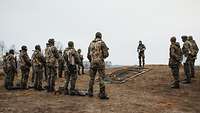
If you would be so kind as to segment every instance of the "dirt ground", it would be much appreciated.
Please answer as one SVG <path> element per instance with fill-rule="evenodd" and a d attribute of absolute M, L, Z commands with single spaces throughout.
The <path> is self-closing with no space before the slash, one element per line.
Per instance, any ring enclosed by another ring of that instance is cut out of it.
<path fill-rule="evenodd" d="M 98 83 L 95 84 L 95 94 L 93 98 L 88 97 L 74 96 L 55 95 L 44 91 L 39 92 L 32 89 L 26 90 L 18 90 L 8 91 L 4 89 L 3 84 L 3 79 L 0 80 L 0 113 L 200 113 L 200 70 L 197 71 L 196 78 L 192 79 L 192 84 L 186 85 L 181 84 L 181 89 L 171 89 L 170 84 L 172 79 L 171 75 L 170 70 L 167 66 L 161 65 L 146 66 L 152 70 L 133 79 L 123 84 L 107 84 L 107 92 L 110 98 L 109 100 L 99 100 L 97 96 L 98 92 Z M 89 77 L 86 75 L 82 75 L 84 76 L 79 76 L 77 88 L 81 89 L 87 89 Z M 181 68 L 181 79 L 183 79 L 183 71 Z M 60 80 L 59 84 L 63 84 L 63 80 Z M 109 72 L 114 70 L 111 69 L 106 71 Z"/>

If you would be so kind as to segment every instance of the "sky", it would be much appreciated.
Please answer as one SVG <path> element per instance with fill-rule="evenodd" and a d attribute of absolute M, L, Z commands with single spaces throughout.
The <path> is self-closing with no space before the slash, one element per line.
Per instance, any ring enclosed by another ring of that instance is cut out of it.
<path fill-rule="evenodd" d="M 110 56 L 107 60 L 112 61 L 113 64 L 122 65 L 133 65 L 138 64 L 138 55 L 136 49 L 138 45 L 138 41 L 142 40 L 146 47 L 146 64 L 168 64 L 170 39 L 174 35 L 182 44 L 180 36 L 185 35 L 192 35 L 199 46 L 200 44 L 200 0 L 0 0 L 0 41 L 4 41 L 8 49 L 14 44 L 15 44 L 18 51 L 22 45 L 27 45 L 30 53 L 31 53 L 37 43 L 45 49 L 45 45 L 49 38 L 55 38 L 56 41 L 63 44 L 65 49 L 68 41 L 74 41 L 76 49 L 81 48 L 84 55 L 86 57 L 88 45 L 94 38 L 96 32 L 101 32 L 103 36 L 102 38 L 109 48 Z M 198 55 L 197 64 L 200 64 L 200 58 Z"/>

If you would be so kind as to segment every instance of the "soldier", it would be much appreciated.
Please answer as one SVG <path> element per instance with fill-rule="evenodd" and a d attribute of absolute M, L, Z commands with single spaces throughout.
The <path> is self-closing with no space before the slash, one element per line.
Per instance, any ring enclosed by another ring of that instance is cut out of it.
<path fill-rule="evenodd" d="M 81 56 L 81 49 L 78 49 L 78 54 L 80 58 L 81 62 L 79 66 L 78 64 L 78 74 L 81 75 L 80 71 L 82 67 L 82 74 L 84 74 L 84 69 L 83 60 L 84 59 L 82 54 Z"/>
<path fill-rule="evenodd" d="M 64 60 L 62 54 L 62 50 L 59 50 L 59 54 L 58 65 L 58 77 L 62 78 L 63 71 L 64 67 Z"/>
<path fill-rule="evenodd" d="M 5 88 L 9 90 L 13 88 L 14 77 L 16 72 L 17 72 L 16 61 L 14 55 L 14 51 L 12 48 L 9 52 L 9 53 L 6 57 L 6 65 L 5 63 L 6 67 L 5 74 L 6 74 L 5 79 Z"/>
<path fill-rule="evenodd" d="M 27 47 L 26 46 L 22 46 L 21 49 L 21 51 L 19 57 L 20 63 L 21 75 L 22 73 L 21 82 L 21 88 L 23 89 L 27 89 L 27 87 L 29 75 L 31 65 L 31 61 L 27 53 Z"/>
<path fill-rule="evenodd" d="M 47 67 L 45 63 L 44 68 L 44 72 L 46 82 L 48 78 L 47 73 L 47 68 L 45 67 Z M 47 53 L 47 51 L 49 47 L 49 43 L 46 43 L 45 54 L 46 55 Z M 46 56 L 45 55 L 45 57 L 46 60 Z"/>
<path fill-rule="evenodd" d="M 89 59 L 90 63 L 90 79 L 89 83 L 88 96 L 91 97 L 93 96 L 93 87 L 95 79 L 97 72 L 99 73 L 99 78 L 100 80 L 99 85 L 100 89 L 99 98 L 102 99 L 109 99 L 105 91 L 105 86 L 104 82 L 105 76 L 105 64 L 104 59 L 108 57 L 109 55 L 108 51 L 109 49 L 106 45 L 102 39 L 102 34 L 99 32 L 97 32 L 95 36 L 95 38 L 90 44 L 88 48 L 88 52 L 87 57 Z"/>
<path fill-rule="evenodd" d="M 142 44 L 142 41 L 139 41 L 139 44 L 137 49 L 139 61 L 139 67 L 142 67 L 141 64 L 142 63 L 143 63 L 143 68 L 145 64 L 145 56 L 144 51 L 145 53 L 146 48 L 144 44 Z"/>
<path fill-rule="evenodd" d="M 181 63 L 182 56 L 181 47 L 180 49 L 180 45 L 177 41 L 176 43 L 176 38 L 174 37 L 173 36 L 170 40 L 171 43 L 170 48 L 170 52 L 169 57 L 170 55 L 169 62 L 169 66 L 171 69 L 172 74 L 174 78 L 174 81 L 172 85 L 171 84 L 171 88 L 179 88 L 179 67 Z"/>
<path fill-rule="evenodd" d="M 7 70 L 7 64 L 6 66 L 7 63 L 6 58 L 9 54 L 10 53 L 6 52 L 6 55 L 3 56 L 3 70 L 5 74 Z"/>
<path fill-rule="evenodd" d="M 69 94 L 71 95 L 75 95 L 76 91 L 75 93 L 75 88 L 77 77 L 77 65 L 81 64 L 80 63 L 80 60 L 77 52 L 74 47 L 74 43 L 71 41 L 69 41 L 68 44 L 68 48 L 65 49 L 64 52 L 63 56 L 65 61 L 65 79 L 66 79 L 64 88 L 65 92 L 64 90 L 65 95 Z M 69 83 L 70 81 L 70 87 L 68 91 L 68 88 Z"/>
<path fill-rule="evenodd" d="M 189 38 L 189 42 L 191 43 L 193 50 L 193 51 L 191 55 L 192 55 L 191 64 L 191 78 L 194 78 L 195 76 L 195 67 L 194 69 L 195 65 L 195 61 L 197 58 L 197 56 L 199 49 L 195 41 L 195 39 L 194 41 L 192 36 L 187 37 Z"/>
<path fill-rule="evenodd" d="M 188 37 L 187 36 L 183 36 L 181 37 L 183 42 L 184 43 L 182 48 L 183 56 L 183 62 L 184 66 L 185 78 L 182 83 L 186 84 L 191 83 L 191 69 L 190 71 L 191 67 L 191 63 L 192 57 L 191 53 L 193 50 L 192 51 L 192 46 L 190 42 L 188 41 Z"/>
<path fill-rule="evenodd" d="M 35 47 L 35 51 L 34 51 L 32 59 L 34 70 L 35 79 L 34 82 L 34 88 L 37 90 L 41 90 L 43 89 L 42 86 L 43 70 L 45 62 L 45 59 L 42 53 L 41 54 L 41 50 L 40 45 L 36 45 Z"/>
<path fill-rule="evenodd" d="M 34 66 L 33 66 L 32 67 L 32 76 L 31 81 L 33 85 L 34 83 L 35 77 L 34 73 L 35 74 Z M 33 65 L 33 57 L 34 53 L 33 53 L 31 57 L 31 64 Z"/>
<path fill-rule="evenodd" d="M 47 49 L 45 53 L 46 63 L 46 69 L 48 77 L 48 81 L 47 92 L 51 92 L 55 91 L 55 80 L 57 75 L 56 68 L 57 59 L 59 58 L 59 54 L 57 49 L 54 45 L 55 42 L 54 39 L 49 39 L 48 42 L 49 43 L 49 47 Z"/>

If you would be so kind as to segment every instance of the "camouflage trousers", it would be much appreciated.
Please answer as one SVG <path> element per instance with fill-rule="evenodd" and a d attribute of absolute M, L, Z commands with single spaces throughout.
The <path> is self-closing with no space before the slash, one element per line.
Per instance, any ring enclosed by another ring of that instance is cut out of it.
<path fill-rule="evenodd" d="M 186 61 L 188 62 L 184 63 L 184 70 L 185 76 L 185 80 L 189 82 L 191 81 L 191 62 L 190 61 Z"/>
<path fill-rule="evenodd" d="M 31 79 L 32 83 L 34 83 L 35 77 L 35 68 L 36 67 L 32 66 L 32 78 Z"/>
<path fill-rule="evenodd" d="M 80 75 L 82 71 L 82 74 L 84 74 L 84 66 L 82 62 L 78 67 L 78 74 Z M 80 71 L 81 71 L 81 72 L 80 73 Z"/>
<path fill-rule="evenodd" d="M 52 65 L 47 65 L 46 68 L 47 73 L 48 77 L 48 81 L 47 79 L 48 83 L 48 87 L 47 85 L 48 89 L 47 89 L 49 93 L 50 92 L 51 92 L 55 90 L 55 82 L 57 74 L 56 67 Z"/>
<path fill-rule="evenodd" d="M 5 76 L 4 85 L 6 89 L 11 89 L 13 86 L 14 79 L 15 73 L 14 71 L 10 70 L 8 70 L 5 74 Z"/>
<path fill-rule="evenodd" d="M 179 64 L 174 64 L 170 66 L 171 68 L 172 75 L 174 79 L 175 83 L 179 83 Z"/>
<path fill-rule="evenodd" d="M 144 68 L 145 62 L 145 57 L 144 52 L 140 52 L 138 57 L 139 61 L 139 66 L 142 67 L 143 66 Z"/>
<path fill-rule="evenodd" d="M 22 73 L 21 80 L 21 87 L 22 89 L 26 89 L 27 88 L 29 75 L 30 69 L 21 69 L 21 75 Z"/>
<path fill-rule="evenodd" d="M 191 77 L 195 77 L 195 59 L 193 59 L 190 63 L 191 76 Z"/>
<path fill-rule="evenodd" d="M 70 93 L 75 93 L 75 89 L 77 77 L 77 72 L 76 65 L 69 65 L 68 68 L 70 70 L 66 71 L 65 72 L 65 83 L 64 87 L 65 91 L 68 91 L 68 89 L 69 86 L 68 86 L 70 82 L 70 88 L 69 89 L 70 89 Z"/>
<path fill-rule="evenodd" d="M 35 66 L 34 67 L 34 76 L 35 74 L 34 80 L 35 78 L 34 83 L 34 88 L 37 89 L 42 89 L 42 85 L 43 73 L 43 66 L 39 65 Z"/>
<path fill-rule="evenodd" d="M 59 66 L 58 67 L 58 77 L 62 78 L 63 71 L 63 67 Z"/>
<path fill-rule="evenodd" d="M 99 83 L 100 93 L 98 94 L 102 95 L 106 95 L 105 88 L 104 80 L 105 76 L 105 69 L 90 68 L 90 75 L 89 73 L 90 77 L 89 86 L 88 93 L 91 95 L 93 95 L 93 86 L 95 81 L 95 77 L 98 71 L 99 75 Z"/>

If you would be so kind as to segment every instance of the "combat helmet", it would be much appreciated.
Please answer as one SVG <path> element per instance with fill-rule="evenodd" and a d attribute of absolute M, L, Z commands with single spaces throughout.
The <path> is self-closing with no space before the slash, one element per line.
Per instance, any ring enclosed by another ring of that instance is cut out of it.
<path fill-rule="evenodd" d="M 68 43 L 68 47 L 73 48 L 74 46 L 74 42 L 73 41 L 69 41 Z"/>
<path fill-rule="evenodd" d="M 102 34 L 99 32 L 98 31 L 95 35 L 95 38 L 102 38 Z"/>
<path fill-rule="evenodd" d="M 41 50 L 40 45 L 36 45 L 35 48 L 35 50 L 39 50 L 40 51 Z"/>
<path fill-rule="evenodd" d="M 21 50 L 27 51 L 27 46 L 23 45 L 21 48 Z"/>
<path fill-rule="evenodd" d="M 174 37 L 171 37 L 170 41 L 175 43 L 176 41 L 176 37 L 172 36 Z"/>

